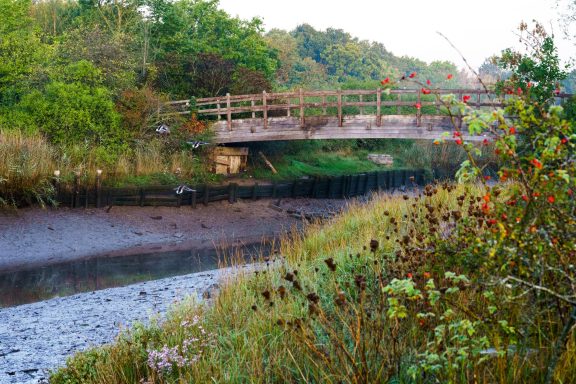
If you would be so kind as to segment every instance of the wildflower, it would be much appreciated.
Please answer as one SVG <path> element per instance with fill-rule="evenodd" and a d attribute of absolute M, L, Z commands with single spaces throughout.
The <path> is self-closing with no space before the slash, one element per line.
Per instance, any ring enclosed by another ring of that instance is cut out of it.
<path fill-rule="evenodd" d="M 413 278 L 413 274 L 411 273 L 407 273 L 407 278 L 412 279 Z"/>
<path fill-rule="evenodd" d="M 533 85 L 531 82 L 528 82 L 526 85 L 526 86 L 529 90 Z"/>
<path fill-rule="evenodd" d="M 382 85 L 386 85 L 390 83 L 390 79 L 391 78 L 387 77 L 385 79 L 381 81 L 381 83 Z"/>
<path fill-rule="evenodd" d="M 453 137 L 459 137 L 461 136 L 461 132 L 457 131 L 456 130 L 453 134 Z"/>
<path fill-rule="evenodd" d="M 487 203 L 490 202 L 490 194 L 488 193 L 485 195 L 484 195 L 482 199 Z"/>
<path fill-rule="evenodd" d="M 469 95 L 464 95 L 463 98 L 463 102 L 466 103 L 471 99 L 471 96 Z"/>
<path fill-rule="evenodd" d="M 431 85 L 431 80 L 429 79 L 427 79 L 426 82 L 427 85 Z"/>
<path fill-rule="evenodd" d="M 517 89 L 517 93 L 518 95 L 522 95 L 523 91 L 522 92 L 522 88 L 518 87 Z"/>
<path fill-rule="evenodd" d="M 416 76 L 416 72 L 413 72 L 407 77 L 411 78 L 415 78 Z"/>
<path fill-rule="evenodd" d="M 419 110 L 421 109 L 421 102 L 420 104 L 419 102 L 415 104 L 416 109 Z"/>
<path fill-rule="evenodd" d="M 568 141 L 568 139 L 564 137 L 561 139 L 561 143 L 564 144 L 566 144 Z"/>
<path fill-rule="evenodd" d="M 555 197 L 553 195 L 549 195 L 547 199 L 550 204 L 551 202 L 551 204 L 555 202 Z"/>
<path fill-rule="evenodd" d="M 422 88 L 421 91 L 422 93 L 426 95 L 431 93 L 431 90 L 426 88 Z"/>
<path fill-rule="evenodd" d="M 489 140 L 488 139 L 484 139 L 482 143 L 483 143 L 484 147 L 485 146 L 489 145 Z"/>
<path fill-rule="evenodd" d="M 487 181 L 491 180 L 491 176 L 487 175 L 486 176 L 485 174 L 484 179 Z"/>
<path fill-rule="evenodd" d="M 463 143 L 462 139 L 459 138 L 455 140 L 455 143 L 458 145 L 462 145 Z"/>
<path fill-rule="evenodd" d="M 423 276 L 425 279 L 429 279 L 431 278 L 431 274 L 429 272 L 425 272 L 424 271 Z"/>
<path fill-rule="evenodd" d="M 452 74 L 448 74 L 447 76 L 447 80 L 450 80 L 454 77 L 453 76 Z"/>
<path fill-rule="evenodd" d="M 434 146 L 435 145 L 439 145 L 440 143 L 440 141 L 436 139 L 436 140 L 433 141 Z"/>
<path fill-rule="evenodd" d="M 509 128 L 509 133 L 511 134 L 515 134 L 516 132 L 516 128 L 513 126 Z"/>

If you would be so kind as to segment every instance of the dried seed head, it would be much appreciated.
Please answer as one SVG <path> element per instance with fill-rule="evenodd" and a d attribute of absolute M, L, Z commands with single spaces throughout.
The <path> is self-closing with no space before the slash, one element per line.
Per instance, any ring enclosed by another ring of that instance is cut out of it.
<path fill-rule="evenodd" d="M 319 302 L 320 298 L 316 293 L 310 293 L 306 296 L 308 300 L 316 304 Z"/>
<path fill-rule="evenodd" d="M 327 265 L 330 270 L 334 272 L 336 269 L 336 263 L 335 263 L 333 258 L 327 258 L 329 259 L 325 259 L 324 261 Z"/>
<path fill-rule="evenodd" d="M 284 278 L 286 280 L 290 282 L 293 282 L 294 280 L 294 275 L 291 273 L 287 273 Z"/>
<path fill-rule="evenodd" d="M 379 246 L 379 242 L 377 240 L 373 239 L 370 242 L 370 250 L 375 253 Z"/>
<path fill-rule="evenodd" d="M 282 300 L 283 299 L 284 299 L 286 295 L 286 288 L 284 286 L 280 286 L 279 288 L 278 286 L 278 292 Z"/>
<path fill-rule="evenodd" d="M 271 294 L 269 290 L 266 290 L 262 292 L 262 294 L 266 300 L 270 300 L 271 296 Z"/>

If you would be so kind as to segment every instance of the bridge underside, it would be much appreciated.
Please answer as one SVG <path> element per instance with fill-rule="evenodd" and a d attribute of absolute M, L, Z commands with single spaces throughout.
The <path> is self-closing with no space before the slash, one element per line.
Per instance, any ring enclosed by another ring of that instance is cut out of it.
<path fill-rule="evenodd" d="M 422 115 L 419 120 L 416 116 L 400 115 L 381 115 L 381 123 L 378 127 L 375 115 L 356 115 L 354 116 L 344 116 L 341 128 L 338 123 L 338 117 L 332 116 L 314 116 L 306 117 L 303 125 L 299 117 L 268 117 L 266 127 L 262 118 L 242 119 L 231 120 L 231 128 L 226 120 L 221 120 L 214 123 L 213 128 L 216 136 L 214 141 L 218 143 L 230 143 L 264 141 L 327 139 L 379 139 L 383 138 L 398 139 L 425 139 L 432 140 L 440 138 L 443 132 L 454 132 L 454 127 L 449 118 L 445 116 L 438 116 Z M 483 136 L 476 136 L 472 137 L 465 134 L 464 140 L 484 140 Z M 467 132 L 467 127 L 463 124 L 462 133 Z"/>

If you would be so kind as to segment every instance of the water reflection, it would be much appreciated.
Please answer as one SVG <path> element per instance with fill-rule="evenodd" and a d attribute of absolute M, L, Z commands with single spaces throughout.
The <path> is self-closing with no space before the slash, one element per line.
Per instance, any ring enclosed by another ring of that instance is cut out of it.
<path fill-rule="evenodd" d="M 224 265 L 229 265 L 232 259 L 246 261 L 257 259 L 260 254 L 269 254 L 271 246 L 258 243 L 236 246 L 225 249 L 217 249 L 213 247 L 195 248 L 184 251 L 177 251 L 150 253 L 139 255 L 116 257 L 103 256 L 86 260 L 56 264 L 30 269 L 4 273 L 0 273 L 0 308 L 39 301 L 59 296 L 71 295 L 77 293 L 128 285 L 133 283 L 210 270 L 218 268 Z"/>

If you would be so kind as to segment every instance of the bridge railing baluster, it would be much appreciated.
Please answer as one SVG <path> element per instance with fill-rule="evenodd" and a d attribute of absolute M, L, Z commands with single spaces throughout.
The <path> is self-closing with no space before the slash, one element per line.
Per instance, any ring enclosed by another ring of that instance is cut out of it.
<path fill-rule="evenodd" d="M 337 95 L 338 101 L 337 99 L 338 109 L 338 126 L 341 127 L 342 127 L 343 123 L 342 110 L 342 90 L 338 90 Z"/>
<path fill-rule="evenodd" d="M 379 87 L 377 90 L 376 96 L 377 94 L 377 107 L 376 112 L 377 118 L 376 116 L 377 126 L 380 127 L 381 125 L 381 90 Z"/>
<path fill-rule="evenodd" d="M 231 131 L 232 131 L 232 119 L 231 106 L 230 93 L 228 93 L 226 94 L 226 98 L 227 118 L 227 122 L 228 130 Z"/>
<path fill-rule="evenodd" d="M 268 115 L 267 100 L 267 96 L 266 91 L 263 91 L 262 94 L 262 103 L 263 115 L 263 119 L 264 129 L 267 129 L 268 127 Z"/>

